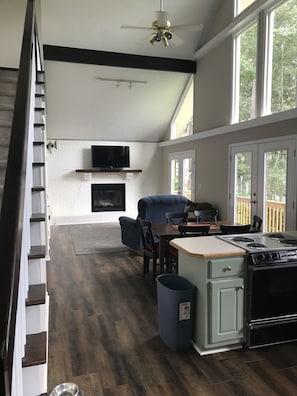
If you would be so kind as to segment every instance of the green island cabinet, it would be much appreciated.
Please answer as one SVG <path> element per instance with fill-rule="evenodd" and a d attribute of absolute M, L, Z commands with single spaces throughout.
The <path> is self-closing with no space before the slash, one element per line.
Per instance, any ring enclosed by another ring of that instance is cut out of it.
<path fill-rule="evenodd" d="M 195 290 L 193 320 L 194 325 L 193 332 L 193 344 L 195 348 L 201 355 L 235 349 L 242 348 L 244 340 L 245 270 L 246 264 L 245 251 L 212 236 L 210 237 L 200 237 L 176 239 L 170 242 L 179 252 L 179 274 L 189 280 L 196 286 Z"/>

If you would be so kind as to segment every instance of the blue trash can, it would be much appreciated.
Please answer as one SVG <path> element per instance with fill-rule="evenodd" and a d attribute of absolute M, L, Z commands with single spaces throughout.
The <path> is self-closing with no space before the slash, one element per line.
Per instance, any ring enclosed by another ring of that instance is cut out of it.
<path fill-rule="evenodd" d="M 161 338 L 165 345 L 169 347 L 173 351 L 177 352 L 186 351 L 191 346 L 192 338 L 192 332 L 193 322 L 192 318 L 193 314 L 193 308 L 194 292 L 195 286 L 185 278 L 174 274 L 163 274 L 156 277 L 157 287 L 158 317 L 159 333 Z"/>

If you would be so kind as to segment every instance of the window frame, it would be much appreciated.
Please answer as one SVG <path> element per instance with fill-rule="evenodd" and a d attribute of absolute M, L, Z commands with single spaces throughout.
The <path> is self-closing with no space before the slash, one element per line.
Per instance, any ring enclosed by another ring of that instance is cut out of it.
<path fill-rule="evenodd" d="M 297 100 L 296 98 L 295 107 L 285 110 L 274 112 L 272 110 L 272 87 L 273 65 L 273 53 L 274 31 L 274 17 L 273 13 L 280 7 L 290 0 L 277 0 L 264 11 L 265 17 L 265 58 L 263 64 L 263 75 L 264 77 L 262 94 L 263 96 L 263 103 L 261 116 L 266 116 L 268 115 L 282 113 L 286 111 L 291 111 L 297 108 Z M 297 98 L 297 85 L 295 93 Z"/>
<path fill-rule="evenodd" d="M 247 122 L 270 115 L 283 113 L 287 111 L 297 111 L 297 102 L 295 107 L 291 109 L 272 113 L 271 108 L 272 90 L 272 86 L 271 82 L 272 78 L 273 36 L 273 29 L 272 12 L 289 0 L 256 0 L 243 10 L 245 16 L 241 22 L 234 28 L 233 35 L 233 45 L 232 90 L 231 124 Z M 240 75 L 240 58 L 238 61 L 238 37 L 256 21 L 258 25 L 257 50 L 256 77 L 256 112 L 255 117 L 245 121 L 239 121 L 239 99 L 240 93 L 239 89 Z M 233 5 L 237 6 L 237 0 L 234 0 Z M 237 16 L 236 18 L 242 18 Z"/>
<path fill-rule="evenodd" d="M 256 107 L 255 109 L 256 113 L 255 118 L 257 118 L 259 113 L 259 106 L 258 99 L 259 85 L 258 78 L 260 74 L 258 65 L 259 63 L 259 22 L 258 18 L 254 18 L 248 21 L 242 28 L 233 35 L 233 55 L 232 82 L 233 86 L 232 91 L 232 111 L 231 122 L 232 124 L 249 121 L 253 119 L 245 120 L 240 121 L 239 118 L 240 82 L 240 36 L 251 27 L 256 23 L 257 31 L 257 37 L 256 58 Z"/>

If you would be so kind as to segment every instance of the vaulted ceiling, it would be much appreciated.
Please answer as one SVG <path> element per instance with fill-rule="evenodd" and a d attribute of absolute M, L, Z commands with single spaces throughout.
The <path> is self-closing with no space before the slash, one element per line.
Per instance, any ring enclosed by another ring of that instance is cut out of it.
<path fill-rule="evenodd" d="M 83 125 L 88 125 L 84 131 L 84 139 L 91 140 L 161 141 L 169 127 L 171 118 L 189 77 L 189 73 L 163 70 L 159 71 L 138 67 L 122 67 L 121 63 L 110 66 L 103 64 L 89 65 L 88 61 L 77 63 L 54 61 L 47 61 L 46 66 L 49 96 L 48 111 L 55 113 L 55 117 L 50 118 L 49 133 L 55 138 L 81 138 L 75 125 L 79 122 Z M 158 63 L 158 58 L 168 58 L 173 60 L 167 63 L 173 65 L 176 59 L 195 61 L 195 52 L 204 44 L 219 4 L 220 0 L 125 0 L 104 1 L 100 0 L 51 0 L 42 3 L 42 36 L 45 45 L 99 51 L 153 57 L 150 68 L 154 68 L 154 64 Z M 169 13 L 168 18 L 172 25 L 203 24 L 202 31 L 179 30 L 166 48 L 160 43 L 153 45 L 149 42 L 152 36 L 151 29 L 123 29 L 122 24 L 150 28 L 160 7 Z M 145 83 L 127 83 L 109 82 L 101 79 L 129 80 L 146 81 Z M 56 108 L 57 101 L 53 98 L 58 98 L 66 104 L 63 111 Z M 57 82 L 57 76 L 63 77 L 63 82 Z M 90 107 L 93 111 L 93 116 L 90 122 Z M 104 134 L 98 134 L 98 125 Z M 77 93 L 73 104 L 75 92 Z M 80 120 L 78 120 L 78 108 Z"/>

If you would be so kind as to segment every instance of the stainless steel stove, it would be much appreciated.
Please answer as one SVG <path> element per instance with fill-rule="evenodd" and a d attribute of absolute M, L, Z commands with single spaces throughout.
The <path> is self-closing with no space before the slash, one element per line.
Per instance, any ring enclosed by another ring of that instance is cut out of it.
<path fill-rule="evenodd" d="M 247 233 L 243 234 L 221 235 L 216 237 L 241 248 L 245 250 L 250 253 L 258 253 L 268 251 L 279 251 L 292 250 L 297 249 L 297 238 L 285 233 Z"/>

